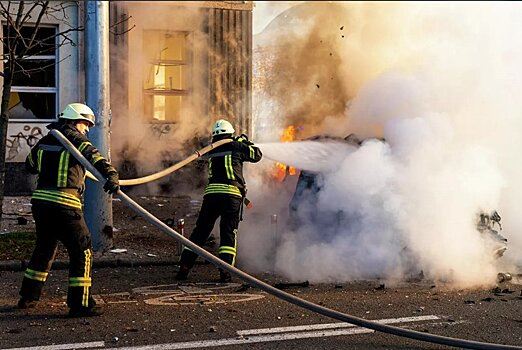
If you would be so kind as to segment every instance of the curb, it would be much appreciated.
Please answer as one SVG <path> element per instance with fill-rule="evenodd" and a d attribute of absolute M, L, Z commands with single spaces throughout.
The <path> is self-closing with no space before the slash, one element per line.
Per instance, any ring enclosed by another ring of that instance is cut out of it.
<path fill-rule="evenodd" d="M 174 266 L 179 265 L 179 256 L 174 256 L 173 258 L 165 259 L 151 259 L 143 260 L 119 258 L 116 259 L 112 258 L 98 258 L 93 260 L 93 268 L 106 268 L 129 267 L 165 266 Z M 0 271 L 24 271 L 27 267 L 29 260 L 9 260 L 7 261 L 0 261 Z M 51 270 L 64 270 L 69 268 L 69 260 L 63 260 L 55 260 L 52 265 Z M 199 258 L 197 258 L 195 265 L 204 265 L 209 263 Z"/>
<path fill-rule="evenodd" d="M 102 258 L 93 260 L 93 268 L 103 268 L 126 267 L 135 267 L 158 266 L 169 266 L 178 265 L 179 261 L 179 257 L 175 257 L 168 259 L 145 260 L 129 259 L 121 259 L 123 258 L 114 259 Z M 28 260 L 13 260 L 9 261 L 0 261 L 0 271 L 23 271 L 27 268 Z M 63 270 L 69 268 L 69 260 L 55 260 L 52 265 L 52 270 Z"/>

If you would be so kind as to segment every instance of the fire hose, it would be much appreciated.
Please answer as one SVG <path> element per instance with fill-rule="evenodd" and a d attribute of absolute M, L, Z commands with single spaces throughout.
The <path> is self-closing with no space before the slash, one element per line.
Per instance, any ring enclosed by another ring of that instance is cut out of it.
<path fill-rule="evenodd" d="M 231 139 L 224 139 L 211 144 L 199 150 L 195 151 L 192 155 L 181 161 L 159 172 L 146 176 L 138 178 L 132 179 L 121 179 L 118 183 L 122 186 L 133 186 L 142 184 L 154 181 L 166 176 L 175 171 L 179 169 L 205 154 L 212 150 L 216 148 L 234 140 Z M 94 181 L 98 181 L 91 171 L 87 171 L 86 176 Z"/>
<path fill-rule="evenodd" d="M 362 327 L 385 333 L 417 340 L 450 346 L 472 349 L 505 350 L 503 349 L 522 349 L 522 346 L 518 346 L 488 343 L 449 337 L 426 333 L 383 324 L 374 321 L 368 320 L 347 314 L 321 306 L 280 290 L 232 266 L 213 255 L 189 240 L 168 226 L 143 208 L 119 189 L 116 193 L 119 199 L 138 214 L 165 233 L 190 249 L 199 256 L 203 258 L 217 267 L 227 271 L 235 275 L 244 281 L 280 299 L 325 316 Z M 103 181 L 103 177 L 99 172 L 58 130 L 54 129 L 51 132 L 77 160 L 97 178 Z"/>

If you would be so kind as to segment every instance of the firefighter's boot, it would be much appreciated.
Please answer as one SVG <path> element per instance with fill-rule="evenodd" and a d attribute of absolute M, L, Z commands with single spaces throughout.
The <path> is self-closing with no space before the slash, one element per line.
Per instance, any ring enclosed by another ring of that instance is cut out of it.
<path fill-rule="evenodd" d="M 232 277 L 230 273 L 227 271 L 220 269 L 219 268 L 220 277 L 219 282 L 222 283 L 229 283 L 232 281 Z"/>
<path fill-rule="evenodd" d="M 26 309 L 35 308 L 38 302 L 39 301 L 23 298 L 25 297 L 23 297 L 19 299 L 17 306 L 20 309 Z"/>
<path fill-rule="evenodd" d="M 179 281 L 183 281 L 187 280 L 190 269 L 188 266 L 184 265 L 180 265 L 180 267 L 175 279 Z"/>
<path fill-rule="evenodd" d="M 104 310 L 101 306 L 96 305 L 91 307 L 88 307 L 70 308 L 68 316 L 72 318 L 83 317 L 93 317 L 102 315 Z"/>

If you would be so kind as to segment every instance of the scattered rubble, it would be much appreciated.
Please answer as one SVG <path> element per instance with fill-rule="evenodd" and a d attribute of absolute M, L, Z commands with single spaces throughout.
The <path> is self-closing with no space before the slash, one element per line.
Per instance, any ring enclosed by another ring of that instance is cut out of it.
<path fill-rule="evenodd" d="M 115 248 L 117 249 L 113 249 L 109 250 L 109 252 L 117 254 L 126 253 L 127 251 L 127 249 L 119 248 Z"/>
<path fill-rule="evenodd" d="M 383 283 L 383 284 L 378 285 L 380 286 L 373 288 L 376 290 L 385 290 L 385 284 Z"/>
<path fill-rule="evenodd" d="M 278 289 L 285 289 L 293 287 L 304 287 L 306 288 L 310 286 L 310 285 L 309 281 L 303 281 L 305 282 L 290 283 L 292 282 L 285 283 L 287 282 L 280 282 L 275 284 L 274 287 Z"/>
<path fill-rule="evenodd" d="M 21 216 L 17 217 L 17 224 L 20 225 L 26 225 L 28 224 L 28 220 L 24 217 Z"/>

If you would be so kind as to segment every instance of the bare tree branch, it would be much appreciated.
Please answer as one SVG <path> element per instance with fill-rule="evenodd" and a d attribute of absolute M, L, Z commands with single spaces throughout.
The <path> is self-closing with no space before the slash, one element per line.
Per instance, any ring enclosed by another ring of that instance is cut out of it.
<path fill-rule="evenodd" d="M 42 5 L 42 7 L 37 20 L 34 26 L 35 29 L 32 36 L 30 41 L 28 47 L 26 47 L 26 53 L 29 49 L 29 48 L 32 44 L 33 43 L 39 28 L 41 21 L 42 18 L 45 13 L 47 8 L 49 4 L 49 1 L 45 1 Z"/>
<path fill-rule="evenodd" d="M 123 23 L 126 22 L 130 21 L 131 18 L 134 18 L 130 15 L 125 17 L 124 18 L 117 22 L 109 26 L 111 27 L 108 28 L 112 28 L 118 26 L 118 25 Z"/>
<path fill-rule="evenodd" d="M 24 7 L 25 3 L 24 1 L 20 1 L 18 8 L 16 22 L 16 27 L 18 28 L 20 26 L 20 22 L 23 15 Z"/>
<path fill-rule="evenodd" d="M 120 33 L 113 31 L 111 31 L 109 32 L 115 35 L 121 35 L 125 34 L 129 32 L 136 27 L 135 23 L 131 28 L 129 28 L 126 30 L 122 32 L 118 32 Z"/>
<path fill-rule="evenodd" d="M 40 2 L 36 1 L 35 2 L 31 8 L 29 10 L 24 17 L 21 22 L 21 25 L 23 25 L 27 20 L 31 18 L 31 14 L 34 9 L 40 4 L 38 3 Z"/>
<path fill-rule="evenodd" d="M 71 57 L 71 53 L 69 55 L 61 59 L 57 62 L 53 62 L 43 66 L 35 68 L 27 69 L 26 69 L 22 66 L 20 61 L 16 61 L 16 65 L 21 68 L 19 69 L 14 71 L 14 73 L 22 73 L 30 78 L 30 74 L 33 73 L 43 71 L 47 68 L 51 67 Z"/>

